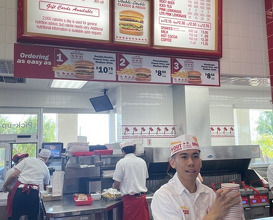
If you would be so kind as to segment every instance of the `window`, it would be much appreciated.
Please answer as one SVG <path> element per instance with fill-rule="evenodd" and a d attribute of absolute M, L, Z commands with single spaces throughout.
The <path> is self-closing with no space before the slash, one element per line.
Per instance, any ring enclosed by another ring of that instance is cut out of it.
<path fill-rule="evenodd" d="M 38 129 L 37 126 L 37 114 L 0 114 L 0 134 L 37 134 Z"/>
<path fill-rule="evenodd" d="M 259 145 L 261 150 L 260 155 L 261 153 L 260 158 L 255 159 L 252 163 L 255 164 L 266 164 L 273 163 L 273 115 L 272 110 L 260 110 L 250 109 L 249 111 L 251 142 L 253 144 L 257 144 Z"/>
<path fill-rule="evenodd" d="M 50 113 L 45 113 L 43 121 L 43 142 L 64 142 L 64 149 L 67 143 L 71 142 L 75 142 L 78 140 L 78 136 L 85 136 L 90 144 L 104 144 L 109 143 L 109 114 L 72 114 Z"/>

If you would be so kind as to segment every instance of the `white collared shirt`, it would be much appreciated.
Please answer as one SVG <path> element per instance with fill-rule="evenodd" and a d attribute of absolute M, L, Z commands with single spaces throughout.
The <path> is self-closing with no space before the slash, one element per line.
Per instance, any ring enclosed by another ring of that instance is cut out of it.
<path fill-rule="evenodd" d="M 267 171 L 267 175 L 269 186 L 269 190 L 270 188 L 270 191 L 273 186 L 273 164 L 270 164 L 268 167 Z"/>
<path fill-rule="evenodd" d="M 196 180 L 197 190 L 195 193 L 191 194 L 181 183 L 176 172 L 172 179 L 168 183 L 163 185 L 160 189 L 156 191 L 153 197 L 151 205 L 152 213 L 154 220 L 164 220 L 168 219 L 175 220 L 201 220 L 209 211 L 211 207 L 214 202 L 216 195 L 214 191 L 210 188 L 201 183 L 200 181 Z"/>
<path fill-rule="evenodd" d="M 132 195 L 136 193 L 145 192 L 147 192 L 146 184 L 146 180 L 148 177 L 148 171 L 146 162 L 143 159 L 136 156 L 132 153 L 125 155 L 125 157 L 121 159 L 117 162 L 115 171 L 113 177 L 113 179 L 119 182 L 120 182 L 120 189 L 121 195 L 128 195 L 126 194 Z"/>
<path fill-rule="evenodd" d="M 40 185 L 41 189 L 43 189 L 43 184 L 47 184 L 48 185 L 50 180 L 50 176 L 48 168 L 45 163 L 41 159 L 28 157 L 23 160 L 18 164 L 14 167 L 20 171 L 20 172 L 18 180 L 22 183 L 27 184 L 31 184 Z"/>

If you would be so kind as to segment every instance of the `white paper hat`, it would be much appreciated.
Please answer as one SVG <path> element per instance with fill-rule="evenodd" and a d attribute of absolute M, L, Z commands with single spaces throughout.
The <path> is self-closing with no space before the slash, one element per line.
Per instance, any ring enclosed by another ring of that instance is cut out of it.
<path fill-rule="evenodd" d="M 49 158 L 51 154 L 51 151 L 47 149 L 42 149 L 39 154 L 39 156 L 43 157 L 44 158 Z"/>
<path fill-rule="evenodd" d="M 195 136 L 191 135 L 182 135 L 180 136 L 175 138 L 171 140 L 170 147 L 171 147 L 170 152 L 171 152 L 171 156 L 178 152 L 187 150 L 192 149 L 196 149 L 200 151 L 200 149 L 197 138 Z"/>
<path fill-rule="evenodd" d="M 120 147 L 121 149 L 128 146 L 136 146 L 137 142 L 136 140 L 126 140 L 120 143 Z"/>

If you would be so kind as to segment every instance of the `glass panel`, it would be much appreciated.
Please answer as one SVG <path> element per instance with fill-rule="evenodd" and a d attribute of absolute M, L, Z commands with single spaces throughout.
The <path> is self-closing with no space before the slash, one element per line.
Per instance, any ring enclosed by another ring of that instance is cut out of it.
<path fill-rule="evenodd" d="M 5 167 L 5 158 L 6 150 L 5 148 L 1 148 L 0 146 L 0 186 L 2 185 L 4 181 Z"/>
<path fill-rule="evenodd" d="M 260 146 L 261 152 L 261 156 L 252 161 L 252 164 L 266 164 L 273 163 L 273 115 L 272 110 L 262 110 L 250 109 L 249 112 L 251 136 L 251 140 L 252 144 L 257 144 Z"/>
<path fill-rule="evenodd" d="M 38 129 L 37 128 L 37 115 L 35 114 L 0 114 L 0 134 L 37 134 Z"/>
<path fill-rule="evenodd" d="M 43 142 L 60 142 L 65 143 L 64 148 L 66 147 L 66 143 L 71 142 L 76 142 L 78 136 L 86 136 L 88 144 L 104 144 L 109 143 L 109 114 L 64 114 L 48 113 L 44 113 L 43 120 Z"/>
<path fill-rule="evenodd" d="M 29 155 L 29 157 L 36 157 L 37 145 L 36 143 L 15 143 L 17 144 L 12 144 L 12 152 L 11 159 L 15 154 L 20 153 L 28 153 Z"/>
<path fill-rule="evenodd" d="M 87 142 L 91 145 L 101 144 L 105 144 L 109 143 L 109 115 L 107 114 L 79 114 L 78 117 L 78 136 L 86 136 L 87 138 Z"/>
<path fill-rule="evenodd" d="M 43 142 L 54 142 L 58 141 L 57 134 L 57 114 L 54 113 L 50 114 L 48 113 L 43 115 Z"/>

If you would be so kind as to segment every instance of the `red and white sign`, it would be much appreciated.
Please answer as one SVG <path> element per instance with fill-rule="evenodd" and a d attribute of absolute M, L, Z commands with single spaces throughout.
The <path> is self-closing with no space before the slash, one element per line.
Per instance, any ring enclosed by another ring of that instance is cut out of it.
<path fill-rule="evenodd" d="M 234 126 L 235 125 L 211 125 L 210 129 L 211 131 L 211 137 L 235 137 Z"/>
<path fill-rule="evenodd" d="M 216 51 L 218 46 L 218 35 L 216 31 L 217 25 L 217 21 L 216 12 L 218 8 L 217 6 L 218 0 L 185 0 L 181 1 L 173 0 L 154 0 L 154 45 L 159 46 L 201 50 Z"/>
<path fill-rule="evenodd" d="M 99 81 L 125 82 L 155 84 L 172 84 L 210 86 L 219 86 L 219 61 L 212 61 L 177 58 L 166 57 L 144 56 L 137 54 L 132 54 L 109 52 L 81 50 L 72 48 L 66 48 L 21 44 L 15 44 L 14 49 L 14 77 L 50 79 L 67 79 L 76 80 Z M 199 76 L 190 76 L 190 68 L 199 73 Z"/>
<path fill-rule="evenodd" d="M 176 133 L 174 125 L 123 125 L 122 128 L 122 139 L 139 138 L 174 138 Z"/>
<path fill-rule="evenodd" d="M 68 49 L 44 46 L 31 46 L 19 44 L 15 44 L 14 63 L 14 77 L 36 78 L 51 79 L 57 78 L 62 79 L 76 79 L 90 81 L 90 80 L 111 81 L 116 81 L 116 54 L 114 53 L 92 52 L 88 51 Z M 81 61 L 85 61 L 85 65 L 90 62 L 93 66 L 81 66 L 79 67 L 81 71 L 88 68 L 92 71 L 88 77 L 84 77 L 77 73 L 76 62 L 80 60 Z"/>
<path fill-rule="evenodd" d="M 175 84 L 181 84 L 185 85 L 189 84 L 202 85 L 220 86 L 220 74 L 219 61 L 196 60 L 190 59 L 173 58 L 172 61 L 172 83 Z"/>
<path fill-rule="evenodd" d="M 129 43 L 138 44 L 142 44 L 146 45 L 150 43 L 150 1 L 145 0 L 125 1 L 115 0 L 115 28 L 114 41 L 117 42 Z"/>
<path fill-rule="evenodd" d="M 109 26 L 109 16 L 110 6 L 109 1 L 103 0 L 92 0 L 74 1 L 64 0 L 52 1 L 36 0 L 34 1 L 25 1 L 26 7 L 27 8 L 25 29 L 26 33 L 34 33 L 40 35 L 47 35 L 49 34 L 54 36 L 65 37 L 89 39 L 98 40 L 109 41 L 110 37 Z"/>
<path fill-rule="evenodd" d="M 164 57 L 158 57 L 146 56 L 127 54 L 118 54 L 118 64 L 117 69 L 118 81 L 130 82 L 149 83 L 162 83 L 167 84 L 171 83 L 170 75 L 170 67 L 171 59 Z"/>

